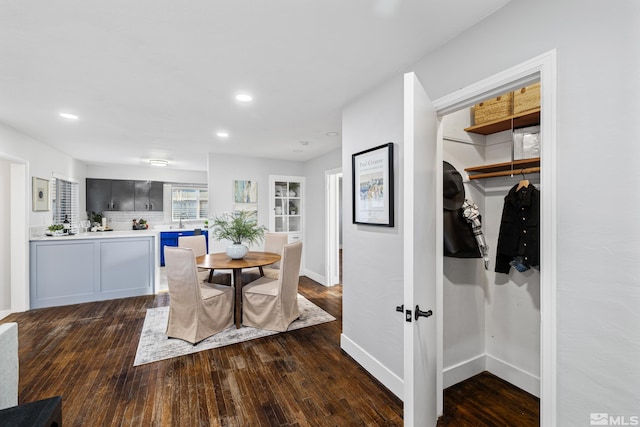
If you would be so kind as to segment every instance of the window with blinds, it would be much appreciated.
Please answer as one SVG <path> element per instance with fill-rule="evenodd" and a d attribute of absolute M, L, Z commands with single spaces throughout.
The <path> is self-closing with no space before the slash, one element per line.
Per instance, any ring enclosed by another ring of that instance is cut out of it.
<path fill-rule="evenodd" d="M 79 187 L 78 183 L 68 181 L 54 177 L 52 180 L 52 202 L 53 224 L 62 224 L 66 216 L 70 224 L 72 233 L 77 233 L 79 218 Z"/>
<path fill-rule="evenodd" d="M 208 216 L 208 190 L 205 188 L 195 188 L 176 187 L 172 187 L 172 221 L 187 220 L 205 220 Z"/>

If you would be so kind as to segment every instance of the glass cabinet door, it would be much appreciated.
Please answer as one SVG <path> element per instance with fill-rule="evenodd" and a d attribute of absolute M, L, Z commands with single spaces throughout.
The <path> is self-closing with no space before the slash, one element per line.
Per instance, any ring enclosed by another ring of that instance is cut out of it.
<path fill-rule="evenodd" d="M 303 230 L 303 189 L 304 177 L 297 177 L 270 176 L 270 202 L 271 206 L 270 219 L 270 230 L 276 232 L 297 233 L 301 234 Z"/>

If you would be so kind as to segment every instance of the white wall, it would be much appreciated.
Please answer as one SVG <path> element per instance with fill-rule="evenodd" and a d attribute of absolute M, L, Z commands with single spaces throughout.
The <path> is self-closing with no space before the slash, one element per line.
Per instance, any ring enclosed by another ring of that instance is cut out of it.
<path fill-rule="evenodd" d="M 305 193 L 306 199 L 305 203 L 306 213 L 304 220 L 306 225 L 305 230 L 305 240 L 311 243 L 306 246 L 305 263 L 305 273 L 315 279 L 325 283 L 326 279 L 325 275 L 326 267 L 325 257 L 326 245 L 326 218 L 325 195 L 326 191 L 325 172 L 334 169 L 341 167 L 342 161 L 341 149 L 338 149 L 312 160 L 305 162 L 304 168 L 306 189 Z"/>
<path fill-rule="evenodd" d="M 346 107 L 343 112 L 343 145 L 342 150 L 343 190 L 343 329 L 341 347 L 396 394 L 401 394 L 401 380 L 403 373 L 403 327 L 404 315 L 395 311 L 395 307 L 403 303 L 403 227 L 401 219 L 403 215 L 402 181 L 403 145 L 403 78 L 399 75 Z M 352 224 L 352 179 L 351 154 L 394 141 L 395 226 L 390 228 Z"/>
<path fill-rule="evenodd" d="M 431 99 L 437 99 L 556 47 L 558 64 L 558 124 L 557 169 L 557 255 L 558 316 L 557 333 L 558 363 L 558 426 L 579 426 L 587 424 L 591 412 L 607 412 L 620 415 L 638 415 L 638 397 L 640 393 L 640 309 L 640 280 L 633 267 L 640 258 L 640 229 L 627 220 L 626 212 L 638 212 L 640 200 L 629 191 L 640 179 L 640 146 L 637 142 L 636 118 L 640 116 L 640 80 L 640 55 L 631 40 L 640 40 L 640 3 L 633 0 L 608 1 L 594 0 L 587 6 L 578 0 L 542 0 L 535 2 L 513 0 L 505 7 L 426 57 L 413 67 Z M 389 248 L 385 237 L 368 241 L 368 248 L 359 243 L 361 233 L 345 226 L 344 248 L 355 247 L 364 251 L 345 260 L 345 269 L 344 318 L 344 332 L 365 335 L 366 326 L 353 325 L 354 320 L 366 320 L 354 312 L 362 297 L 373 305 L 366 310 L 382 313 L 388 309 L 388 302 L 365 296 L 367 281 L 357 279 L 355 272 L 369 270 L 368 256 L 379 260 L 379 253 Z M 344 110 L 343 123 L 344 130 L 355 128 L 353 137 L 343 139 L 343 162 L 354 148 L 372 143 L 362 139 L 365 126 L 377 128 L 379 117 L 374 113 L 386 100 L 396 108 L 388 114 L 401 114 L 402 106 L 390 95 L 387 100 L 376 99 L 392 83 L 386 82 L 363 97 L 357 107 L 361 113 L 356 116 L 353 105 Z M 401 352 L 386 352 L 363 336 L 360 340 L 365 350 L 381 356 L 386 367 L 397 370 L 402 358 Z M 386 343 L 389 336 L 386 329 L 378 332 L 378 341 Z M 401 257 L 393 256 L 391 262 L 401 264 Z"/>
<path fill-rule="evenodd" d="M 29 167 L 29 179 L 34 176 L 50 180 L 54 174 L 77 180 L 79 184 L 80 198 L 80 206 L 84 205 L 86 167 L 83 163 L 60 151 L 0 123 L 0 153 L 26 161 Z M 45 212 L 31 212 L 31 203 L 29 203 L 30 217 L 30 226 L 47 226 L 51 224 L 52 215 L 51 211 Z M 27 188 L 31 188 L 30 182 Z"/>
<path fill-rule="evenodd" d="M 208 158 L 209 213 L 211 217 L 234 209 L 234 201 L 233 188 L 235 180 L 250 180 L 258 183 L 258 224 L 269 226 L 269 175 L 305 176 L 304 162 L 284 161 L 270 159 L 223 154 L 209 153 Z M 220 242 L 210 239 L 210 246 L 209 251 L 224 251 L 229 242 Z M 305 253 L 307 244 L 303 243 Z M 305 196 L 308 197 L 309 193 L 305 190 Z"/>
<path fill-rule="evenodd" d="M 99 179 L 115 179 L 144 180 L 179 183 L 207 184 L 207 171 L 183 170 L 175 169 L 164 167 L 155 167 L 149 166 L 143 167 L 139 167 L 119 165 L 109 165 L 87 164 L 87 177 Z"/>

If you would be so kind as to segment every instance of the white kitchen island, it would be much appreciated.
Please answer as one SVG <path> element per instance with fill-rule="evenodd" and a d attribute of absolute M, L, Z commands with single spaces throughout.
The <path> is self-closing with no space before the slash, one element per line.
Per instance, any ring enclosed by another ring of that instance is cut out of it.
<path fill-rule="evenodd" d="M 30 242 L 30 309 L 153 294 L 157 265 L 158 232 L 150 230 L 126 231 L 91 232 L 68 236 L 32 238 Z"/>

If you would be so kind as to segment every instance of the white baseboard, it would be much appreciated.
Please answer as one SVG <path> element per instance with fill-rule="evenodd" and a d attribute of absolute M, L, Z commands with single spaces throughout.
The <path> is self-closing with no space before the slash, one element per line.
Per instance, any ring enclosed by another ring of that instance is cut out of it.
<path fill-rule="evenodd" d="M 512 384 L 520 388 L 537 397 L 540 397 L 540 378 L 517 367 L 499 359 L 487 354 L 486 357 L 486 370 Z"/>
<path fill-rule="evenodd" d="M 443 387 L 446 388 L 456 384 L 474 376 L 486 370 L 486 354 L 482 354 L 452 366 L 443 369 Z"/>
<path fill-rule="evenodd" d="M 443 387 L 446 388 L 465 380 L 486 370 L 504 380 L 520 388 L 537 397 L 540 397 L 540 378 L 500 359 L 487 354 L 482 354 L 460 363 L 443 369 Z"/>
<path fill-rule="evenodd" d="M 404 385 L 404 380 L 392 372 L 358 345 L 343 334 L 341 334 L 341 348 L 347 353 L 359 364 L 375 378 L 379 381 L 400 399 L 403 399 Z"/>
<path fill-rule="evenodd" d="M 324 286 L 327 286 L 327 281 L 325 277 L 307 269 L 302 269 L 300 273 L 302 275 L 304 275 L 317 282 Z"/>
<path fill-rule="evenodd" d="M 0 310 L 0 319 L 2 319 L 6 317 L 12 313 L 10 310 Z"/>

